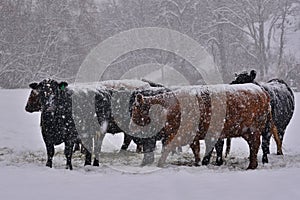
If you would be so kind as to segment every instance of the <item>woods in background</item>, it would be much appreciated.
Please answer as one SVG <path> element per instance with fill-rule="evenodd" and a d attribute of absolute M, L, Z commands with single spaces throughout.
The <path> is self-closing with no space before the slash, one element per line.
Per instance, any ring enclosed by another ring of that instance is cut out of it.
<path fill-rule="evenodd" d="M 253 69 L 258 71 L 258 79 L 264 81 L 276 76 L 286 80 L 292 87 L 300 88 L 300 77 L 299 52 L 294 51 L 300 48 L 293 39 L 299 38 L 300 30 L 300 0 L 294 0 L 141 0 L 41 0 L 0 0 L 0 88 L 12 88 L 27 87 L 28 83 L 46 78 L 61 80 L 74 81 L 77 72 L 86 55 L 98 44 L 108 38 L 120 32 L 134 28 L 151 27 L 159 27 L 173 29 L 189 36 L 208 49 L 217 64 L 223 76 L 224 83 L 228 83 L 233 77 L 234 72 Z M 154 63 L 171 66 L 178 65 L 189 68 L 189 63 L 172 53 L 157 49 L 146 49 L 127 53 L 116 60 L 111 64 L 113 70 L 123 66 L 134 66 L 149 63 Z"/>

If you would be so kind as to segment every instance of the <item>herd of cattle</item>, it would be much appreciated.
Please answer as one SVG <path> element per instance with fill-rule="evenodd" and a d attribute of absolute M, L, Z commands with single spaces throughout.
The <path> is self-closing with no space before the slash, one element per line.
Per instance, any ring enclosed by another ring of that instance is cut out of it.
<path fill-rule="evenodd" d="M 94 156 L 93 166 L 99 166 L 99 162 L 102 142 L 106 133 L 124 133 L 124 140 L 121 149 L 126 151 L 131 141 L 137 143 L 137 151 L 143 152 L 144 156 L 142 166 L 154 163 L 154 151 L 158 140 L 162 141 L 163 147 L 161 156 L 158 162 L 158 166 L 163 166 L 170 152 L 185 145 L 190 145 L 195 159 L 194 164 L 199 166 L 200 158 L 200 140 L 205 140 L 206 147 L 202 165 L 209 164 L 214 147 L 217 155 L 216 165 L 223 165 L 223 153 L 224 139 L 227 138 L 227 147 L 230 147 L 230 137 L 242 137 L 248 142 L 250 152 L 248 169 L 254 169 L 258 166 L 257 155 L 261 144 L 263 153 L 262 162 L 267 164 L 271 136 L 273 135 L 277 145 L 277 154 L 282 154 L 281 146 L 286 129 L 292 117 L 295 105 L 293 92 L 283 80 L 273 79 L 266 83 L 259 83 L 255 81 L 256 73 L 253 69 L 249 74 L 245 72 L 236 76 L 235 80 L 231 84 L 190 86 L 169 88 L 148 81 L 103 81 L 90 88 L 88 84 L 83 87 L 70 86 L 65 82 L 59 82 L 49 79 L 30 84 L 31 92 L 25 108 L 26 112 L 41 112 L 41 118 L 40 125 L 47 152 L 47 161 L 46 166 L 52 167 L 52 159 L 54 155 L 54 145 L 65 143 L 66 169 L 72 169 L 72 157 L 74 145 L 81 142 L 85 148 L 85 165 L 92 165 L 92 152 Z M 159 106 L 162 110 L 154 112 L 154 106 Z M 126 96 L 129 101 L 119 101 Z M 76 99 L 81 99 L 80 103 L 76 103 Z M 119 98 L 116 102 L 115 96 Z M 82 113 L 77 113 L 79 109 Z"/>

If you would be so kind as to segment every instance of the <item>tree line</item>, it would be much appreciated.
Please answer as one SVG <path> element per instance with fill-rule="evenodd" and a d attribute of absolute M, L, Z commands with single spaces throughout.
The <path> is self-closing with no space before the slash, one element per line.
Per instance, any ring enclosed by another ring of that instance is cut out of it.
<path fill-rule="evenodd" d="M 258 80 L 265 81 L 274 77 L 281 77 L 294 87 L 300 88 L 300 71 L 299 60 L 294 53 L 288 51 L 287 41 L 290 33 L 295 33 L 300 30 L 300 0 L 294 0 L 143 0 L 13 0 L 0 0 L 0 88 L 13 88 L 26 87 L 29 82 L 49 78 L 60 80 L 74 81 L 77 71 L 88 53 L 99 43 L 116 34 L 133 28 L 156 27 L 168 28 L 187 35 L 203 45 L 209 52 L 218 66 L 226 84 L 233 79 L 233 73 L 245 70 L 256 69 L 258 73 Z M 189 63 L 183 61 L 174 54 L 157 49 L 147 49 L 143 51 L 130 52 L 114 61 L 111 65 L 111 69 L 117 70 L 124 65 L 136 65 L 149 62 L 153 62 L 163 65 L 188 67 Z"/>

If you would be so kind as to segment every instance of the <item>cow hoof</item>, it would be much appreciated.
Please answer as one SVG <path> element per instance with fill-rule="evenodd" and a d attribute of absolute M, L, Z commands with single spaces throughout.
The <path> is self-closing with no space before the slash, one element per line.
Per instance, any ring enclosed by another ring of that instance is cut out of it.
<path fill-rule="evenodd" d="M 84 166 L 91 165 L 91 162 L 89 161 L 85 161 Z"/>
<path fill-rule="evenodd" d="M 264 154 L 262 157 L 262 162 L 263 164 L 268 163 L 268 158 L 267 154 Z"/>
<path fill-rule="evenodd" d="M 283 155 L 283 153 L 279 151 L 277 151 L 277 155 Z"/>
<path fill-rule="evenodd" d="M 249 170 L 253 170 L 257 168 L 258 164 L 257 163 L 255 164 L 250 164 L 247 169 L 247 170 L 251 169 Z"/>
<path fill-rule="evenodd" d="M 119 151 L 119 154 L 124 154 L 128 151 L 126 149 L 122 149 L 122 147 Z"/>
<path fill-rule="evenodd" d="M 141 165 L 143 166 L 152 164 L 154 161 L 154 153 L 152 152 L 148 153 L 145 153 L 144 156 L 143 160 Z"/>
<path fill-rule="evenodd" d="M 221 157 L 217 157 L 216 161 L 216 165 L 219 166 L 223 165 L 223 159 Z"/>
<path fill-rule="evenodd" d="M 67 169 L 73 170 L 73 169 L 72 165 L 67 165 L 66 168 Z"/>
<path fill-rule="evenodd" d="M 211 160 L 207 157 L 204 157 L 202 161 L 202 165 L 208 165 L 210 161 Z"/>
<path fill-rule="evenodd" d="M 49 160 L 46 164 L 46 166 L 52 168 L 52 162 L 49 162 Z"/>
<path fill-rule="evenodd" d="M 151 164 L 144 162 L 142 162 L 140 166 L 143 167 Z"/>
<path fill-rule="evenodd" d="M 155 161 L 147 161 L 143 160 L 141 164 L 142 168 L 144 166 L 150 165 Z"/>
<path fill-rule="evenodd" d="M 166 167 L 165 166 L 165 163 L 159 162 L 158 161 L 157 167 L 162 168 Z"/>
<path fill-rule="evenodd" d="M 93 163 L 93 166 L 99 166 L 99 160 L 95 159 Z"/>

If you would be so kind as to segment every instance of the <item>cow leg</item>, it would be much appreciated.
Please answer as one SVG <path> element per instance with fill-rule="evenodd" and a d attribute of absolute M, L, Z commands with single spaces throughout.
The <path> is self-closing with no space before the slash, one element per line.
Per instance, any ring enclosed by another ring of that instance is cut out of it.
<path fill-rule="evenodd" d="M 65 142 L 65 148 L 64 153 L 66 157 L 66 169 L 70 169 L 71 170 L 73 169 L 71 159 L 72 161 L 72 156 L 74 143 L 72 141 L 69 141 Z"/>
<path fill-rule="evenodd" d="M 92 161 L 91 162 L 92 158 L 93 144 L 93 138 L 91 137 L 87 137 L 89 138 L 85 138 L 81 140 L 81 153 L 85 155 L 85 161 L 84 166 L 91 165 Z"/>
<path fill-rule="evenodd" d="M 132 137 L 129 135 L 125 133 L 124 134 L 124 138 L 123 143 L 121 147 L 121 150 L 127 150 L 132 140 Z"/>
<path fill-rule="evenodd" d="M 212 141 L 212 138 L 205 138 L 205 147 L 206 145 L 205 151 L 205 155 L 202 161 L 202 165 L 207 165 L 209 164 L 213 149 L 215 144 L 213 143 L 215 143 L 213 139 Z"/>
<path fill-rule="evenodd" d="M 79 138 L 75 141 L 73 152 L 79 151 L 80 149 L 81 142 Z"/>
<path fill-rule="evenodd" d="M 143 146 L 141 144 L 137 144 L 136 151 L 136 153 L 142 153 Z"/>
<path fill-rule="evenodd" d="M 165 146 L 165 147 L 159 160 L 157 166 L 159 167 L 163 167 L 165 164 L 165 162 L 168 156 L 173 149 L 174 149 L 171 145 L 172 144 Z"/>
<path fill-rule="evenodd" d="M 268 163 L 268 158 L 267 154 L 270 154 L 269 146 L 270 144 L 271 134 L 269 131 L 262 134 L 262 152 L 263 150 L 262 162 L 263 164 Z"/>
<path fill-rule="evenodd" d="M 182 153 L 183 152 L 182 147 L 182 146 L 177 147 L 177 151 L 176 149 L 177 153 Z"/>
<path fill-rule="evenodd" d="M 249 155 L 250 161 L 249 165 L 247 169 L 256 169 L 258 165 L 257 158 L 257 156 L 260 144 L 260 136 L 259 132 L 252 132 L 254 133 L 250 133 L 245 137 L 244 138 L 247 142 L 249 146 L 250 152 L 250 157 Z"/>
<path fill-rule="evenodd" d="M 276 133 L 275 131 L 278 129 L 275 129 L 277 128 L 273 129 L 273 133 L 275 141 L 276 141 L 277 149 L 277 155 L 283 155 L 282 148 L 282 147 L 283 136 L 285 132 L 284 130 L 280 131 L 282 130 L 279 131 L 279 129 Z"/>
<path fill-rule="evenodd" d="M 47 159 L 46 166 L 52 168 L 52 161 L 54 154 L 55 150 L 54 149 L 54 145 L 52 144 L 46 143 L 47 157 Z"/>
<path fill-rule="evenodd" d="M 285 133 L 285 130 L 279 129 L 278 130 L 278 134 L 279 138 L 281 141 L 282 142 L 283 142 L 283 138 Z"/>
<path fill-rule="evenodd" d="M 143 144 L 145 139 L 134 137 L 132 135 L 132 139 L 137 146 L 136 149 L 136 153 L 141 153 L 143 150 Z"/>
<path fill-rule="evenodd" d="M 102 146 L 102 144 L 105 134 L 100 132 L 97 132 L 95 138 L 95 143 L 94 141 L 95 149 L 94 147 L 95 157 L 93 162 L 93 166 L 99 166 L 99 162 L 100 154 Z"/>
<path fill-rule="evenodd" d="M 173 150 L 172 151 L 172 155 L 173 155 L 177 154 L 182 153 L 182 147 L 180 146 L 178 147 Z"/>
<path fill-rule="evenodd" d="M 85 157 L 85 161 L 84 166 L 88 165 L 92 165 L 91 164 L 92 155 L 91 152 L 86 149 L 87 148 L 81 147 L 84 149 Z"/>
<path fill-rule="evenodd" d="M 171 153 L 173 155 L 177 154 L 176 153 L 180 154 L 178 153 L 182 153 L 182 146 L 178 146 L 172 150 Z M 162 152 L 163 152 L 166 145 L 166 141 L 167 142 L 166 138 L 163 138 L 162 141 L 162 145 L 163 149 L 162 147 Z"/>
<path fill-rule="evenodd" d="M 163 167 L 165 164 L 167 158 L 170 153 L 175 149 L 176 149 L 176 147 L 174 143 L 174 142 L 171 141 L 175 138 L 173 137 L 166 137 L 165 140 L 163 147 L 162 155 L 161 156 L 159 160 L 158 159 L 158 163 L 157 166 L 159 167 Z M 169 135 L 172 136 L 172 134 Z"/>
<path fill-rule="evenodd" d="M 262 149 L 265 154 L 270 154 L 270 150 L 269 147 L 270 145 L 271 133 L 268 131 L 262 134 Z"/>
<path fill-rule="evenodd" d="M 225 157 L 226 159 L 228 155 L 229 155 L 231 147 L 231 138 L 227 138 L 226 141 L 226 148 L 225 153 Z"/>
<path fill-rule="evenodd" d="M 163 153 L 165 149 L 166 145 L 167 139 L 166 137 L 162 137 L 161 141 L 162 143 L 162 148 L 161 153 Z"/>
<path fill-rule="evenodd" d="M 193 152 L 195 160 L 195 166 L 199 166 L 200 158 L 200 144 L 199 140 L 194 140 L 192 144 L 190 144 L 190 146 Z"/>
<path fill-rule="evenodd" d="M 215 147 L 217 155 L 216 161 L 216 165 L 221 166 L 223 163 L 223 158 L 222 156 L 223 152 L 224 140 L 222 139 L 218 139 L 217 144 L 216 142 Z"/>
<path fill-rule="evenodd" d="M 143 166 L 151 164 L 154 162 L 154 152 L 156 144 L 156 140 L 153 138 L 149 138 L 151 139 L 144 140 L 143 143 L 143 149 L 144 155 L 143 160 L 141 166 Z"/>
<path fill-rule="evenodd" d="M 127 150 L 130 144 L 133 139 L 132 140 L 132 136 L 128 135 L 129 134 L 124 133 L 124 140 L 122 146 L 121 145 L 121 150 Z M 137 145 L 136 149 L 136 153 L 141 153 L 142 151 L 142 147 L 143 149 L 142 145 L 137 143 L 136 145 Z"/>

